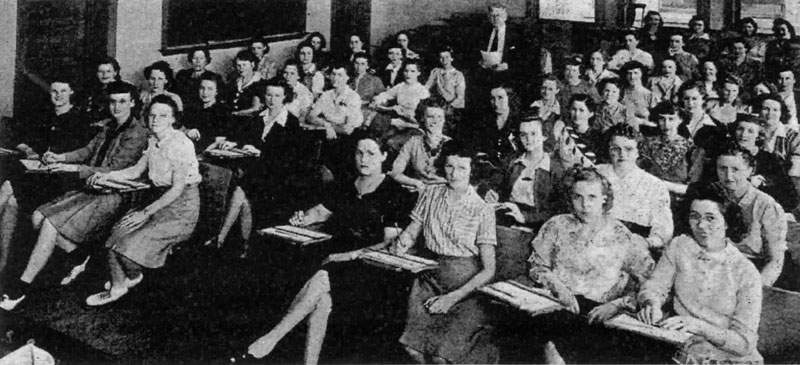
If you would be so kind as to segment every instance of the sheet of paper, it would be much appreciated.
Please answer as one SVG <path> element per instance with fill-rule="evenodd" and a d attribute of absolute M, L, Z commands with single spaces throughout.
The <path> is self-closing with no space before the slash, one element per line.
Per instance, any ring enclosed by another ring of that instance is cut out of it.
<path fill-rule="evenodd" d="M 484 67 L 493 67 L 500 64 L 502 59 L 501 53 L 497 52 L 491 52 L 481 51 L 482 58 Z"/>

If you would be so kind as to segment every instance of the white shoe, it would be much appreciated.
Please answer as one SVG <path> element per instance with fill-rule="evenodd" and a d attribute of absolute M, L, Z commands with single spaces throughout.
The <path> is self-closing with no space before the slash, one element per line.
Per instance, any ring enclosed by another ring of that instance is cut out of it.
<path fill-rule="evenodd" d="M 11 311 L 22 301 L 26 298 L 26 295 L 22 295 L 16 299 L 10 299 L 8 295 L 7 294 L 3 294 L 2 299 L 0 302 L 0 308 L 7 311 Z"/>
<path fill-rule="evenodd" d="M 141 274 L 137 277 L 133 279 L 128 279 L 130 278 L 125 277 L 124 282 L 125 288 L 130 289 L 134 287 L 140 283 L 143 279 L 143 273 L 139 273 Z M 111 289 L 111 281 L 107 281 L 104 285 L 104 289 L 109 290 Z"/>
<path fill-rule="evenodd" d="M 65 286 L 71 284 L 79 275 L 85 271 L 88 262 L 91 256 L 87 256 L 83 263 L 73 267 L 68 275 L 61 280 L 60 285 Z"/>
<path fill-rule="evenodd" d="M 101 306 L 115 301 L 127 294 L 128 290 L 126 287 L 121 289 L 111 290 L 102 292 L 89 296 L 86 300 L 86 304 L 90 306 Z"/>

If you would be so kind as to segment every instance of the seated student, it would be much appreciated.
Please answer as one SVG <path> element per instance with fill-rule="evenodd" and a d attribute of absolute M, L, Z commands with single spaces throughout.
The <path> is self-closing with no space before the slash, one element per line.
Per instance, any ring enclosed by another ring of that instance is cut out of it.
<path fill-rule="evenodd" d="M 546 138 L 542 130 L 542 121 L 536 117 L 524 119 L 520 122 L 517 137 L 521 152 L 509 165 L 504 175 L 502 182 L 498 189 L 499 194 L 498 199 L 502 203 L 502 207 L 497 210 L 504 215 L 498 217 L 499 224 L 510 225 L 519 224 L 530 225 L 537 228 L 553 215 L 553 211 L 557 210 L 555 190 L 558 178 L 555 174 L 559 172 L 558 167 L 554 165 L 556 161 L 551 158 L 551 154 L 544 151 L 543 143 Z"/>
<path fill-rule="evenodd" d="M 638 167 L 637 161 L 644 138 L 637 130 L 630 126 L 622 124 L 612 127 L 608 132 L 609 140 L 608 149 L 611 163 L 598 165 L 597 169 L 609 182 L 614 192 L 614 206 L 609 213 L 627 225 L 632 232 L 640 235 L 645 238 L 650 248 L 656 249 L 661 248 L 672 238 L 673 230 L 672 213 L 670 209 L 670 198 L 667 187 L 662 181 Z"/>
<path fill-rule="evenodd" d="M 795 89 L 795 71 L 790 68 L 780 68 L 777 73 L 777 78 L 778 94 L 781 98 L 786 106 L 788 113 L 785 119 L 785 123 L 788 127 L 797 131 L 800 130 L 800 125 L 798 125 L 798 104 L 800 104 L 800 90 Z"/>
<path fill-rule="evenodd" d="M 236 69 L 237 76 L 232 86 L 227 103 L 232 109 L 233 116 L 241 116 L 245 117 L 253 115 L 261 110 L 263 103 L 260 97 L 263 93 L 263 85 L 260 73 L 255 72 L 258 63 L 258 59 L 253 53 L 248 50 L 244 50 L 237 53 L 234 61 Z"/>
<path fill-rule="evenodd" d="M 786 235 L 787 231 L 787 222 L 783 209 L 773 198 L 756 188 L 749 180 L 752 175 L 754 166 L 754 159 L 751 153 L 735 144 L 729 144 L 719 152 L 716 162 L 717 182 L 713 183 L 723 187 L 730 200 L 741 208 L 744 221 L 747 231 L 742 240 L 734 243 L 737 249 L 752 259 L 761 272 L 761 281 L 763 285 L 772 286 L 781 274 L 784 266 L 785 253 L 787 249 Z M 707 182 L 699 182 L 689 186 L 686 196 L 686 201 L 691 202 L 697 193 Z M 681 227 L 680 233 L 688 232 L 686 227 Z"/>
<path fill-rule="evenodd" d="M 218 143 L 216 148 L 229 149 L 241 144 L 241 149 L 257 154 L 256 160 L 243 166 L 243 176 L 238 176 L 223 224 L 217 236 L 208 241 L 205 245 L 221 246 L 225 241 L 230 230 L 235 222 L 240 219 L 241 236 L 245 243 L 245 255 L 253 221 L 260 226 L 269 218 L 269 214 L 277 211 L 289 204 L 286 200 L 294 197 L 287 193 L 286 179 L 301 170 L 299 155 L 302 143 L 299 137 L 300 128 L 298 119 L 287 111 L 286 105 L 291 102 L 291 90 L 288 84 L 280 80 L 270 80 L 265 83 L 265 110 L 247 124 L 234 139 Z"/>
<path fill-rule="evenodd" d="M 445 105 L 429 99 L 424 103 L 424 122 L 423 135 L 412 136 L 403 146 L 394 161 L 389 175 L 396 181 L 413 191 L 422 192 L 428 185 L 445 183 L 441 152 L 444 146 L 451 138 L 443 133 L 443 128 L 446 123 Z"/>
<path fill-rule="evenodd" d="M 465 105 L 466 81 L 463 73 L 453 66 L 453 50 L 447 46 L 439 50 L 439 59 L 440 67 L 434 68 L 431 72 L 425 85 L 430 91 L 432 96 L 440 98 L 447 103 L 446 114 L 449 120 L 445 127 L 447 132 L 450 133 L 456 129 L 456 125 L 460 124 Z"/>
<path fill-rule="evenodd" d="M 357 92 L 349 87 L 348 82 L 350 78 L 349 67 L 344 64 L 333 64 L 331 68 L 331 79 L 332 89 L 323 92 L 313 105 L 308 115 L 308 121 L 313 124 L 325 127 L 327 139 L 331 140 L 350 135 L 354 130 L 363 124 L 363 115 L 361 111 L 361 99 Z"/>
<path fill-rule="evenodd" d="M 746 48 L 748 49 L 747 56 L 749 58 L 763 63 L 766 50 L 766 43 L 758 34 L 758 25 L 752 17 L 747 17 L 741 19 L 738 25 L 740 37 L 745 43 Z"/>
<path fill-rule="evenodd" d="M 313 47 L 309 45 L 302 45 L 298 48 L 297 55 L 297 59 L 300 63 L 302 74 L 304 75 L 302 79 L 302 84 L 310 90 L 314 96 L 314 100 L 321 95 L 325 87 L 325 76 L 319 69 L 317 65 Z"/>
<path fill-rule="evenodd" d="M 762 80 L 756 82 L 752 89 L 751 94 L 752 96 L 750 101 L 751 105 L 759 96 L 767 94 L 778 94 L 778 87 L 773 83 L 766 80 Z M 752 109 L 757 109 L 756 107 Z"/>
<path fill-rule="evenodd" d="M 691 139 L 681 136 L 677 131 L 681 123 L 680 110 L 671 103 L 667 102 L 658 105 L 651 113 L 657 121 L 660 133 L 656 136 L 648 137 L 642 145 L 641 153 L 643 169 L 661 180 L 670 192 L 673 207 L 679 198 L 678 195 L 684 195 L 688 183 L 698 180 L 703 158 L 702 151 L 695 148 Z M 700 166 L 696 166 L 695 161 L 699 161 Z"/>
<path fill-rule="evenodd" d="M 403 57 L 405 59 L 419 59 L 420 55 L 416 52 L 412 51 L 409 47 L 410 40 L 409 37 L 409 33 L 406 31 L 399 31 L 395 36 L 395 43 L 401 48 Z"/>
<path fill-rule="evenodd" d="M 650 110 L 659 102 L 653 92 L 646 88 L 643 84 L 646 77 L 646 70 L 640 62 L 632 61 L 623 65 L 620 74 L 624 76 L 627 84 L 623 91 L 622 99 L 621 103 L 625 106 L 628 111 L 633 113 L 633 121 L 636 126 L 653 126 L 649 120 Z"/>
<path fill-rule="evenodd" d="M 310 45 L 312 47 L 317 59 L 317 65 L 322 69 L 326 71 L 332 60 L 330 52 L 327 48 L 327 41 L 324 35 L 317 31 L 314 31 L 309 34 L 301 43 Z"/>
<path fill-rule="evenodd" d="M 733 123 L 739 113 L 749 113 L 748 106 L 742 102 L 741 94 L 742 86 L 742 80 L 734 75 L 729 75 L 723 80 L 722 86 L 720 104 L 709 113 L 712 118 L 719 121 L 726 126 Z"/>
<path fill-rule="evenodd" d="M 250 39 L 249 45 L 249 49 L 258 59 L 258 65 L 255 71 L 261 75 L 261 79 L 267 80 L 277 76 L 277 64 L 268 55 L 270 51 L 270 45 L 262 36 L 255 36 Z"/>
<path fill-rule="evenodd" d="M 773 21 L 773 25 L 772 29 L 774 34 L 774 39 L 767 44 L 765 52 L 765 59 L 764 64 L 766 70 L 776 70 L 787 64 L 789 60 L 790 46 L 790 42 L 795 39 L 796 35 L 793 25 L 785 19 L 778 18 Z"/>
<path fill-rule="evenodd" d="M 112 119 L 112 116 L 108 109 L 109 97 L 107 87 L 112 83 L 116 81 L 122 81 L 120 74 L 121 69 L 117 60 L 111 57 L 106 56 L 101 58 L 95 63 L 96 79 L 92 79 L 85 87 L 84 98 L 81 103 L 82 110 L 90 123 L 95 123 L 99 126 Z"/>
<path fill-rule="evenodd" d="M 531 243 L 533 251 L 528 261 L 531 266 L 527 277 L 520 280 L 537 283 L 550 290 L 557 299 L 572 313 L 585 315 L 591 323 L 603 323 L 624 309 L 633 309 L 635 304 L 634 297 L 636 288 L 648 278 L 654 263 L 641 237 L 631 233 L 621 221 L 617 220 L 611 212 L 618 201 L 616 193 L 609 182 L 594 168 L 576 166 L 566 173 L 564 184 L 570 202 L 571 213 L 554 216 L 545 223 Z M 570 316 L 561 321 L 552 329 L 545 329 L 545 336 L 563 349 L 561 353 L 567 361 L 573 361 L 578 352 L 588 350 L 592 352 L 604 345 L 602 338 L 593 338 L 585 334 L 598 335 L 600 330 L 586 327 L 583 317 Z M 603 351 L 608 354 L 609 346 L 606 342 Z M 557 352 L 551 347 L 548 352 Z"/>
<path fill-rule="evenodd" d="M 404 59 L 402 53 L 402 48 L 398 45 L 393 45 L 387 50 L 388 63 L 385 67 L 385 69 L 380 72 L 380 77 L 383 83 L 387 88 L 391 88 L 403 82 L 402 72 Z"/>
<path fill-rule="evenodd" d="M 717 62 L 710 60 L 704 60 L 700 65 L 698 71 L 699 75 L 694 81 L 699 84 L 707 101 L 710 99 L 719 99 L 719 91 L 718 93 L 719 85 L 718 71 Z"/>
<path fill-rule="evenodd" d="M 538 111 L 538 117 L 551 127 L 546 129 L 549 131 L 556 120 L 560 118 L 562 110 L 558 96 L 560 94 L 561 90 L 559 86 L 560 84 L 557 78 L 551 75 L 543 79 L 539 88 L 539 96 L 529 107 L 534 110 Z"/>
<path fill-rule="evenodd" d="M 656 103 L 666 102 L 677 103 L 678 99 L 677 93 L 683 82 L 679 76 L 678 64 L 674 58 L 666 58 L 661 61 L 661 73 L 657 76 L 651 77 L 648 82 L 648 89 L 652 91 Z"/>
<path fill-rule="evenodd" d="M 562 109 L 560 115 L 567 115 L 569 108 L 569 101 L 574 94 L 585 94 L 591 96 L 595 101 L 599 101 L 600 97 L 596 88 L 585 80 L 581 79 L 581 71 L 582 61 L 579 56 L 568 59 L 564 67 L 564 79 L 559 86 L 559 91 L 557 95 L 558 102 Z"/>
<path fill-rule="evenodd" d="M 371 57 L 365 52 L 360 52 L 354 56 L 352 63 L 353 69 L 353 74 L 348 83 L 351 89 L 355 90 L 361 98 L 362 112 L 364 119 L 364 125 L 369 127 L 377 112 L 369 107 L 374 97 L 387 90 L 379 77 L 375 75 L 371 69 Z"/>
<path fill-rule="evenodd" d="M 145 193 L 146 197 L 141 200 L 116 223 L 105 245 L 109 248 L 109 265 L 111 280 L 105 291 L 90 296 L 85 300 L 88 306 L 101 306 L 117 300 L 143 280 L 142 268 L 154 269 L 163 266 L 174 245 L 188 239 L 192 234 L 199 217 L 200 203 L 198 186 L 201 180 L 197 160 L 192 143 L 183 133 L 175 129 L 177 106 L 171 98 L 159 95 L 152 99 L 147 119 L 150 131 L 154 136 L 150 138 L 148 148 L 136 164 L 127 168 L 106 173 L 97 173 L 87 180 L 87 184 L 97 184 L 109 178 L 129 180 L 137 179 L 146 173 L 153 188 Z"/>
<path fill-rule="evenodd" d="M 742 148 L 747 150 L 754 158 L 754 171 L 749 180 L 756 187 L 769 195 L 781 205 L 785 212 L 793 212 L 800 201 L 800 197 L 784 167 L 783 161 L 776 155 L 758 147 L 763 144 L 763 127 L 760 120 L 748 114 L 740 114 L 732 127 L 732 140 Z"/>
<path fill-rule="evenodd" d="M 664 31 L 664 25 L 660 12 L 651 10 L 646 13 L 642 22 L 642 26 L 638 31 L 640 38 L 640 43 L 639 47 L 644 50 L 657 57 L 661 55 L 664 50 L 664 46 L 668 43 L 668 36 Z"/>
<path fill-rule="evenodd" d="M 421 72 L 420 65 L 414 60 L 409 60 L 403 64 L 403 82 L 396 85 L 374 97 L 370 107 L 374 109 L 381 107 L 387 109 L 378 114 L 370 125 L 370 129 L 388 139 L 396 135 L 401 131 L 408 128 L 417 129 L 419 125 L 416 114 L 417 108 L 421 101 L 430 97 L 428 89 L 419 82 L 418 78 Z M 398 149 L 407 138 L 390 143 L 393 149 Z M 391 101 L 396 103 L 392 106 L 387 108 L 387 103 Z"/>
<path fill-rule="evenodd" d="M 84 270 L 89 258 L 89 245 L 106 237 L 112 225 L 125 210 L 131 199 L 131 194 L 106 194 L 83 189 L 69 192 L 38 208 L 33 214 L 34 227 L 39 230 L 39 236 L 25 270 L 19 279 L 13 281 L 6 287 L 0 307 L 6 310 L 13 310 L 25 297 L 30 284 L 44 267 L 57 245 L 69 253 L 68 261 L 74 267 L 62 281 L 62 285 L 70 284 Z M 59 154 L 48 152 L 43 155 L 44 162 L 54 164 L 55 171 L 77 171 L 79 177 L 85 179 L 95 173 L 123 169 L 136 163 L 147 145 L 148 131 L 133 115 L 132 109 L 138 99 L 135 87 L 123 82 L 115 82 L 108 86 L 110 100 L 108 109 L 114 117 L 113 123 L 109 123 L 85 146 L 76 150 Z M 60 163 L 73 163 L 81 165 L 66 165 Z"/>
<path fill-rule="evenodd" d="M 724 126 L 707 114 L 704 105 L 706 95 L 705 90 L 698 82 L 690 81 L 682 85 L 678 93 L 680 100 L 679 104 L 683 111 L 683 121 L 679 128 L 679 134 L 684 137 L 691 138 L 695 145 L 706 150 L 706 156 L 713 156 L 720 143 L 724 141 L 726 132 Z"/>
<path fill-rule="evenodd" d="M 314 100 L 314 96 L 310 90 L 300 82 L 303 78 L 302 69 L 298 61 L 294 60 L 288 60 L 284 65 L 282 72 L 282 79 L 291 87 L 292 101 L 287 106 L 287 110 L 301 121 L 305 122 Z"/>
<path fill-rule="evenodd" d="M 25 125 L 23 130 L 19 131 L 14 138 L 13 147 L 30 159 L 38 159 L 47 152 L 62 153 L 74 150 L 83 146 L 91 139 L 92 132 L 79 107 L 73 105 L 74 94 L 73 81 L 64 75 L 59 75 L 50 85 L 50 98 L 53 108 L 42 113 Z M 38 206 L 68 191 L 78 187 L 79 182 L 75 179 L 61 175 L 45 174 L 25 174 L 21 166 L 12 166 L 6 180 L 0 188 L 0 273 L 5 268 L 20 209 L 26 214 L 30 213 Z"/>
<path fill-rule="evenodd" d="M 706 30 L 705 21 L 700 16 L 694 15 L 690 20 L 688 25 L 689 29 L 688 35 L 686 39 L 686 50 L 690 53 L 694 55 L 700 60 L 705 59 L 710 53 L 712 44 L 712 40 L 709 34 Z"/>
<path fill-rule="evenodd" d="M 195 143 L 195 148 L 197 152 L 201 152 L 206 149 L 219 138 L 226 138 L 232 136 L 234 131 L 230 115 L 230 108 L 218 100 L 221 94 L 220 85 L 221 80 L 217 75 L 211 74 L 204 74 L 200 79 L 200 83 L 196 92 L 202 104 L 196 106 L 190 105 L 183 118 L 183 130 L 187 137 Z"/>
<path fill-rule="evenodd" d="M 447 151 L 442 152 L 446 157 L 445 168 L 446 184 L 432 186 L 424 190 L 411 214 L 411 222 L 389 248 L 392 253 L 405 253 L 414 246 L 421 232 L 424 236 L 424 246 L 419 251 L 429 251 L 439 264 L 438 268 L 417 277 L 409 295 L 406 326 L 400 342 L 416 363 L 495 363 L 498 359 L 497 350 L 491 342 L 491 325 L 487 310 L 488 301 L 473 293 L 476 289 L 490 282 L 495 273 L 495 255 L 496 239 L 494 211 L 490 205 L 485 203 L 470 184 L 474 153 L 464 146 L 450 144 Z"/>
<path fill-rule="evenodd" d="M 354 142 L 350 137 L 353 132 L 363 124 L 363 115 L 361 111 L 361 100 L 359 95 L 349 87 L 349 67 L 343 63 L 336 63 L 330 66 L 330 76 L 332 89 L 326 91 L 317 99 L 308 115 L 308 122 L 325 128 L 326 140 L 322 145 L 321 159 L 324 165 L 335 175 L 345 173 L 350 170 L 347 161 Z"/>
<path fill-rule="evenodd" d="M 601 102 L 595 114 L 595 124 L 591 127 L 604 132 L 614 125 L 623 124 L 629 124 L 633 126 L 638 126 L 633 118 L 633 111 L 629 111 L 627 107 L 621 103 L 622 91 L 622 81 L 618 78 L 611 78 L 600 81 L 598 85 L 601 95 Z"/>
<path fill-rule="evenodd" d="M 179 113 L 183 111 L 183 103 L 178 95 L 167 90 L 174 84 L 173 77 L 173 72 L 169 64 L 165 61 L 158 61 L 145 68 L 144 75 L 149 84 L 149 88 L 141 91 L 140 98 L 141 110 L 147 110 L 153 98 L 158 95 L 166 95 L 173 99 L 178 108 Z"/>
<path fill-rule="evenodd" d="M 187 110 L 191 106 L 196 106 L 201 104 L 197 92 L 204 77 L 212 77 L 217 79 L 216 84 L 220 95 L 225 95 L 222 91 L 226 88 L 220 75 L 206 69 L 211 60 L 210 51 L 204 47 L 202 48 L 193 48 L 187 54 L 187 59 L 191 67 L 178 71 L 175 77 L 174 92 L 180 96 L 181 100 L 185 102 Z"/>
<path fill-rule="evenodd" d="M 684 35 L 677 33 L 670 36 L 670 43 L 667 52 L 670 57 L 674 58 L 680 70 L 678 74 L 684 82 L 688 80 L 693 79 L 698 67 L 699 61 L 695 55 L 684 50 Z"/>
<path fill-rule="evenodd" d="M 324 222 L 338 232 L 331 243 L 333 252 L 327 257 L 322 266 L 305 284 L 296 296 L 287 312 L 272 330 L 252 343 L 247 352 L 257 358 L 262 358 L 271 352 L 278 342 L 304 319 L 308 320 L 307 337 L 304 364 L 317 364 L 331 312 L 337 314 L 357 311 L 362 320 L 377 310 L 360 310 L 368 306 L 376 305 L 387 287 L 394 287 L 383 273 L 357 262 L 358 255 L 366 248 L 379 248 L 386 245 L 400 233 L 398 226 L 405 226 L 408 222 L 408 214 L 413 206 L 413 197 L 391 178 L 382 173 L 382 166 L 387 158 L 388 146 L 380 142 L 380 138 L 366 137 L 359 140 L 356 149 L 354 162 L 359 173 L 354 181 L 343 181 L 328 193 L 323 201 L 310 209 L 294 213 L 290 220 L 291 225 L 304 226 Z"/>
<path fill-rule="evenodd" d="M 687 364 L 723 362 L 740 363 L 762 363 L 763 359 L 757 350 L 758 332 L 762 301 L 762 284 L 755 267 L 736 247 L 734 242 L 741 236 L 744 226 L 737 206 L 724 198 L 725 192 L 714 189 L 706 189 L 692 200 L 688 217 L 691 233 L 674 238 L 657 264 L 650 278 L 641 286 L 637 297 L 640 309 L 638 315 L 640 321 L 667 329 L 688 332 L 694 334 L 673 358 L 675 362 Z M 663 308 L 671 297 L 672 308 L 669 312 L 676 316 L 665 315 Z"/>
<path fill-rule="evenodd" d="M 623 65 L 631 61 L 636 61 L 640 63 L 649 70 L 652 70 L 654 66 L 653 58 L 651 54 L 638 48 L 639 40 L 639 35 L 636 31 L 630 30 L 622 33 L 622 41 L 624 48 L 619 50 L 612 58 L 607 67 L 612 70 L 617 70 L 622 69 Z"/>
<path fill-rule="evenodd" d="M 753 103 L 763 122 L 764 141 L 761 149 L 774 154 L 779 157 L 782 161 L 784 168 L 792 180 L 796 190 L 800 191 L 800 133 L 788 127 L 785 123 L 788 117 L 787 107 L 779 96 L 767 94 L 759 97 Z"/>
<path fill-rule="evenodd" d="M 729 57 L 720 61 L 720 69 L 725 76 L 736 76 L 742 80 L 741 85 L 748 91 L 756 81 L 764 78 L 764 70 L 763 65 L 760 61 L 750 58 L 747 43 L 743 38 L 734 38 L 729 44 L 730 52 Z"/>
<path fill-rule="evenodd" d="M 480 152 L 487 154 L 491 162 L 502 168 L 516 154 L 516 148 L 513 144 L 513 132 L 517 127 L 520 105 L 519 100 L 514 91 L 510 86 L 501 83 L 491 86 L 489 96 L 491 109 L 485 110 L 483 114 L 472 121 L 469 126 L 465 125 L 462 132 L 454 138 L 460 141 L 469 141 Z M 545 135 L 549 135 L 550 130 L 546 127 Z"/>
<path fill-rule="evenodd" d="M 615 73 L 607 69 L 607 55 L 601 50 L 596 50 L 589 55 L 589 65 L 585 71 L 584 76 L 590 86 L 596 88 L 599 82 L 605 79 L 617 77 Z M 599 101 L 599 94 L 598 99 Z"/>
<path fill-rule="evenodd" d="M 553 128 L 554 152 L 553 158 L 561 165 L 556 169 L 559 174 L 577 164 L 584 166 L 589 166 L 595 164 L 599 155 L 606 156 L 601 150 L 604 142 L 602 132 L 594 126 L 596 122 L 594 118 L 596 107 L 591 97 L 584 94 L 574 94 L 569 103 L 569 118 L 565 120 L 559 120 Z"/>

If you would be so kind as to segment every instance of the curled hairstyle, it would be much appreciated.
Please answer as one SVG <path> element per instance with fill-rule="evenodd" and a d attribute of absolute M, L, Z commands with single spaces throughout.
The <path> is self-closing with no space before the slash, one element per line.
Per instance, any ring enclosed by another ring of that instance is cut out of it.
<path fill-rule="evenodd" d="M 620 78 L 616 77 L 604 79 L 598 82 L 597 87 L 598 92 L 602 95 L 604 90 L 606 86 L 610 84 L 616 86 L 619 91 L 618 100 L 616 101 L 621 101 L 623 96 L 623 82 Z"/>
<path fill-rule="evenodd" d="M 746 235 L 748 230 L 742 210 L 720 183 L 711 183 L 709 184 L 702 184 L 694 190 L 690 197 L 686 200 L 687 206 L 685 210 L 685 219 L 688 221 L 691 209 L 691 202 L 699 200 L 706 200 L 714 202 L 718 207 L 726 222 L 726 237 L 735 242 L 740 242 Z"/>
<path fill-rule="evenodd" d="M 267 81 L 264 85 L 264 93 L 270 87 L 282 88 L 284 92 L 284 99 L 283 104 L 285 105 L 291 103 L 294 97 L 294 93 L 292 88 L 285 80 L 273 78 Z"/>
<path fill-rule="evenodd" d="M 644 137 L 639 130 L 632 126 L 626 123 L 621 123 L 613 126 L 609 128 L 606 132 L 606 147 L 609 148 L 611 140 L 615 137 L 621 137 L 635 141 L 637 146 L 637 149 L 641 149 L 643 144 L 645 140 Z"/>
<path fill-rule="evenodd" d="M 198 48 L 193 48 L 188 51 L 187 54 L 187 61 L 191 64 L 195 53 L 198 51 L 202 51 L 206 58 L 206 61 L 208 65 L 212 60 L 210 52 L 208 48 L 206 47 L 196 47 Z"/>
<path fill-rule="evenodd" d="M 150 110 L 156 104 L 163 104 L 169 106 L 172 112 L 175 121 L 172 125 L 173 128 L 180 128 L 179 115 L 178 107 L 175 101 L 171 97 L 161 94 L 154 97 L 153 98 L 146 112 L 146 117 L 149 118 Z"/>
<path fill-rule="evenodd" d="M 795 30 L 793 26 L 790 22 L 786 20 L 781 18 L 778 18 L 773 21 L 773 32 L 777 33 L 777 29 L 782 25 L 785 25 L 787 28 L 791 39 L 795 38 L 796 35 Z"/>
<path fill-rule="evenodd" d="M 585 104 L 587 108 L 590 112 L 594 113 L 596 109 L 596 104 L 593 98 L 587 94 L 581 93 L 576 93 L 571 96 L 569 101 L 568 108 L 575 102 L 580 102 Z"/>
<path fill-rule="evenodd" d="M 101 65 L 108 64 L 112 65 L 113 69 L 116 71 L 117 75 L 116 79 L 121 81 L 121 76 L 119 75 L 121 68 L 119 63 L 115 58 L 108 56 L 104 56 L 97 60 L 95 64 L 95 68 L 99 67 Z"/>
<path fill-rule="evenodd" d="M 595 167 L 587 167 L 576 165 L 565 173 L 562 183 L 565 189 L 567 201 L 571 201 L 574 186 L 579 182 L 597 182 L 601 184 L 602 194 L 606 196 L 606 200 L 603 205 L 603 211 L 606 213 L 612 209 L 614 200 L 614 194 L 610 183 L 603 175 L 599 173 Z"/>
<path fill-rule="evenodd" d="M 325 49 L 327 46 L 327 41 L 325 37 L 322 33 L 321 33 L 317 31 L 311 33 L 307 36 L 303 42 L 310 45 L 313 38 L 319 38 L 321 42 L 320 43 L 320 50 Z"/>
<path fill-rule="evenodd" d="M 748 150 L 743 148 L 733 141 L 727 141 L 719 150 L 717 158 L 724 156 L 740 156 L 743 160 L 750 168 L 754 168 L 756 165 L 756 160 L 754 155 Z"/>
<path fill-rule="evenodd" d="M 621 67 L 620 72 L 621 75 L 625 75 L 630 71 L 637 69 L 639 69 L 641 73 L 640 81 L 644 84 L 644 83 L 648 76 L 648 72 L 646 67 L 641 63 L 637 61 L 628 61 Z M 625 76 L 625 81 L 628 83 L 627 76 Z"/>
<path fill-rule="evenodd" d="M 249 43 L 251 45 L 255 43 L 260 43 L 264 45 L 264 52 L 263 50 L 264 55 L 268 54 L 270 52 L 270 48 L 269 44 L 262 35 L 258 35 L 251 38 Z"/>
<path fill-rule="evenodd" d="M 168 88 L 173 82 L 174 78 L 173 70 L 167 62 L 162 60 L 163 61 L 158 61 L 148 66 L 144 70 L 144 75 L 146 79 L 150 78 L 152 71 L 156 70 L 164 73 L 166 80 L 166 84 L 165 88 Z"/>
<path fill-rule="evenodd" d="M 660 116 L 663 115 L 678 115 L 680 119 L 680 109 L 676 105 L 669 101 L 665 101 L 656 105 L 652 110 L 650 114 L 650 121 L 657 123 Z"/>
<path fill-rule="evenodd" d="M 746 36 L 750 36 L 746 33 L 744 26 L 747 24 L 751 24 L 754 28 L 753 35 L 756 35 L 758 31 L 758 25 L 755 20 L 751 17 L 745 17 L 740 20 L 739 25 L 739 32 Z"/>
<path fill-rule="evenodd" d="M 735 134 L 739 127 L 743 123 L 750 123 L 759 126 L 759 132 L 756 138 L 755 145 L 760 148 L 764 143 L 766 137 L 763 132 L 763 125 L 762 120 L 755 116 L 750 114 L 744 113 L 737 113 L 735 121 L 731 124 L 729 140 L 733 143 L 736 143 L 736 138 Z"/>
<path fill-rule="evenodd" d="M 253 65 L 254 70 L 258 68 L 259 60 L 253 52 L 249 50 L 243 50 L 238 52 L 235 58 L 235 62 L 240 60 L 243 61 L 247 61 L 252 63 Z"/>
<path fill-rule="evenodd" d="M 779 103 L 780 107 L 781 113 L 780 121 L 785 124 L 789 118 L 789 110 L 787 106 L 781 97 L 776 94 L 764 94 L 760 95 L 753 99 L 752 106 L 755 111 L 760 112 L 763 107 L 763 103 L 768 100 L 774 101 Z"/>

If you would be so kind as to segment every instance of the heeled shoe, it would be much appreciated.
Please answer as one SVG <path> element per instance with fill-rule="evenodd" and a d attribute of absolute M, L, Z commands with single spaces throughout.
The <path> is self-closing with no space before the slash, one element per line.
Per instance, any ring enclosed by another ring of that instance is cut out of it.
<path fill-rule="evenodd" d="M 70 271 L 67 276 L 66 276 L 61 280 L 60 285 L 65 286 L 70 284 L 76 280 L 78 276 L 84 272 L 86 268 L 87 264 L 91 257 L 92 256 L 87 256 L 84 261 L 80 264 L 73 267 Z"/>

